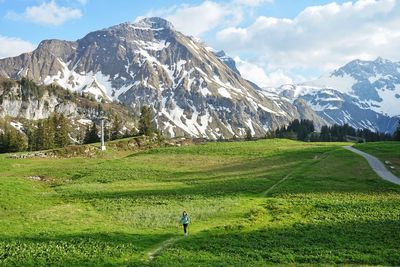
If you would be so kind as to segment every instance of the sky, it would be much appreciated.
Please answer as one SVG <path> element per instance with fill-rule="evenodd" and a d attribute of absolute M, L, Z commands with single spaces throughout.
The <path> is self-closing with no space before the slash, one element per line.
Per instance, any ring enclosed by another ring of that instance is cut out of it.
<path fill-rule="evenodd" d="M 81 38 L 90 32 L 125 22 L 134 22 L 144 17 L 157 16 L 165 18 L 172 22 L 176 29 L 186 34 L 198 37 L 209 46 L 217 50 L 223 50 L 237 62 L 238 68 L 244 77 L 264 87 L 273 86 L 290 83 L 298 83 L 314 79 L 343 65 L 354 59 L 373 60 L 379 56 L 395 61 L 400 61 L 400 0 L 356 0 L 352 1 L 308 0 L 190 0 L 186 1 L 158 0 L 147 1 L 127 0 L 0 0 L 0 58 L 14 56 L 33 50 L 43 39 L 52 39 L 75 40 Z"/>

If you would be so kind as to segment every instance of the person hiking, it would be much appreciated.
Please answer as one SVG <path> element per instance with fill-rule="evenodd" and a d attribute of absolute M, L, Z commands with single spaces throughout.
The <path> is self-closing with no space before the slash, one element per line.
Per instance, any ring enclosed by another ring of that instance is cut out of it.
<path fill-rule="evenodd" d="M 187 235 L 187 228 L 190 221 L 190 219 L 186 211 L 183 211 L 180 221 L 180 223 L 183 225 L 184 233 L 185 238 Z"/>

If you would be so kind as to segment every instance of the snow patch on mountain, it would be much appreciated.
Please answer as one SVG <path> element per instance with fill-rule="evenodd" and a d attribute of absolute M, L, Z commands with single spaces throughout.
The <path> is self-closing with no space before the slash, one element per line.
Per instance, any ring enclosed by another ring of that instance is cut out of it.
<path fill-rule="evenodd" d="M 71 91 L 82 92 L 90 93 L 96 97 L 96 99 L 101 99 L 105 98 L 111 100 L 112 88 L 109 76 L 104 75 L 100 72 L 93 74 L 92 72 L 85 74 L 79 74 L 74 71 L 68 68 L 69 63 L 64 62 L 58 58 L 58 62 L 62 65 L 62 70 L 55 75 L 46 77 L 43 82 L 46 86 L 50 84 L 55 83 L 66 89 Z"/>
<path fill-rule="evenodd" d="M 147 50 L 161 51 L 162 50 L 166 48 L 171 44 L 165 40 L 151 41 L 147 42 L 140 40 L 136 40 L 133 42 L 135 42 L 140 46 Z"/>
<path fill-rule="evenodd" d="M 10 125 L 13 127 L 18 131 L 21 133 L 24 133 L 24 128 L 22 123 L 17 121 L 12 121 L 11 120 Z"/>

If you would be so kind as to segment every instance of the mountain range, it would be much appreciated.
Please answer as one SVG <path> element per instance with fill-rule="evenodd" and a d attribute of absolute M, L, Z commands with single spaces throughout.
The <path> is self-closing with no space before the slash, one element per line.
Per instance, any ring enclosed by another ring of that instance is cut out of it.
<path fill-rule="evenodd" d="M 287 124 L 294 119 L 312 119 L 315 123 L 318 130 L 323 124 L 348 123 L 357 128 L 362 127 L 377 131 L 388 132 L 393 131 L 399 115 L 400 89 L 400 65 L 380 58 L 372 62 L 357 60 L 315 81 L 297 85 L 284 85 L 278 88 L 263 89 L 242 77 L 236 67 L 234 60 L 221 51 L 217 52 L 207 46 L 196 38 L 185 35 L 175 30 L 172 24 L 162 18 L 147 18 L 135 23 L 124 23 L 90 33 L 76 41 L 48 40 L 42 41 L 35 51 L 10 58 L 0 59 L 0 76 L 13 79 L 20 79 L 24 77 L 43 85 L 56 84 L 68 90 L 93 95 L 98 101 L 105 102 L 117 101 L 128 107 L 133 114 L 138 114 L 144 105 L 152 106 L 154 116 L 153 121 L 164 134 L 170 136 L 191 136 L 215 139 L 221 137 L 243 136 L 248 128 L 255 136 L 262 136 L 268 131 Z M 9 104 L 14 110 L 3 109 L 0 116 L 22 115 L 10 97 Z M 43 113 L 35 117 L 44 117 Z"/>
<path fill-rule="evenodd" d="M 380 58 L 373 61 L 369 61 L 355 60 L 332 72 L 322 76 L 316 80 L 297 85 L 284 85 L 276 89 L 272 90 L 281 96 L 293 101 L 295 99 L 302 99 L 306 101 L 308 105 L 324 119 L 331 124 L 343 124 L 347 123 L 355 128 L 365 128 L 373 131 L 386 132 L 393 132 L 397 126 L 397 122 L 400 116 L 400 62 L 394 62 Z"/>

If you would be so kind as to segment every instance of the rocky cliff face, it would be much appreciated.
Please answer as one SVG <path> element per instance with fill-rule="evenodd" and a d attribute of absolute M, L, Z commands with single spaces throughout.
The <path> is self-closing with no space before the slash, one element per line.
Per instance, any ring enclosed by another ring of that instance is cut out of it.
<path fill-rule="evenodd" d="M 0 117 L 21 117 L 30 120 L 35 120 L 49 117 L 54 112 L 64 114 L 69 117 L 78 117 L 80 113 L 86 113 L 87 116 L 91 117 L 91 112 L 94 118 L 94 110 L 84 110 L 80 107 L 78 108 L 77 103 L 60 98 L 59 96 L 53 95 L 47 90 L 43 90 L 42 92 L 35 93 L 29 92 L 29 88 L 23 88 L 20 83 L 12 82 L 6 86 L 2 83 L 0 83 L 0 100 L 1 104 L 0 109 Z"/>
<path fill-rule="evenodd" d="M 0 60 L 0 75 L 16 79 L 26 77 L 43 84 L 55 83 L 69 90 L 93 94 L 97 99 L 118 100 L 131 108 L 137 115 L 143 105 L 150 105 L 154 111 L 154 121 L 163 132 L 171 137 L 185 135 L 210 138 L 240 136 L 244 135 L 246 127 L 250 129 L 254 135 L 262 135 L 268 130 L 286 124 L 294 119 L 302 116 L 294 105 L 277 97 L 271 99 L 241 77 L 239 73 L 225 64 L 222 55 L 213 53 L 197 40 L 177 32 L 169 22 L 159 18 L 148 18 L 133 24 L 125 23 L 88 34 L 83 38 L 74 42 L 54 40 L 43 41 L 35 51 L 17 57 Z M 34 111 L 41 107 L 35 107 L 24 115 L 34 117 Z"/>
<path fill-rule="evenodd" d="M 91 125 L 92 121 L 98 122 L 100 116 L 106 115 L 110 117 L 117 116 L 123 121 L 129 129 L 133 128 L 135 124 L 135 118 L 130 115 L 127 109 L 115 103 L 100 103 L 94 100 L 79 94 L 73 94 L 60 87 L 52 86 L 38 86 L 32 82 L 25 80 L 17 81 L 9 79 L 0 78 L 0 118 L 11 118 L 12 121 L 22 127 L 30 121 L 47 118 L 54 113 L 63 114 L 72 124 L 74 131 L 69 134 L 76 136 L 84 131 L 88 125 Z"/>

